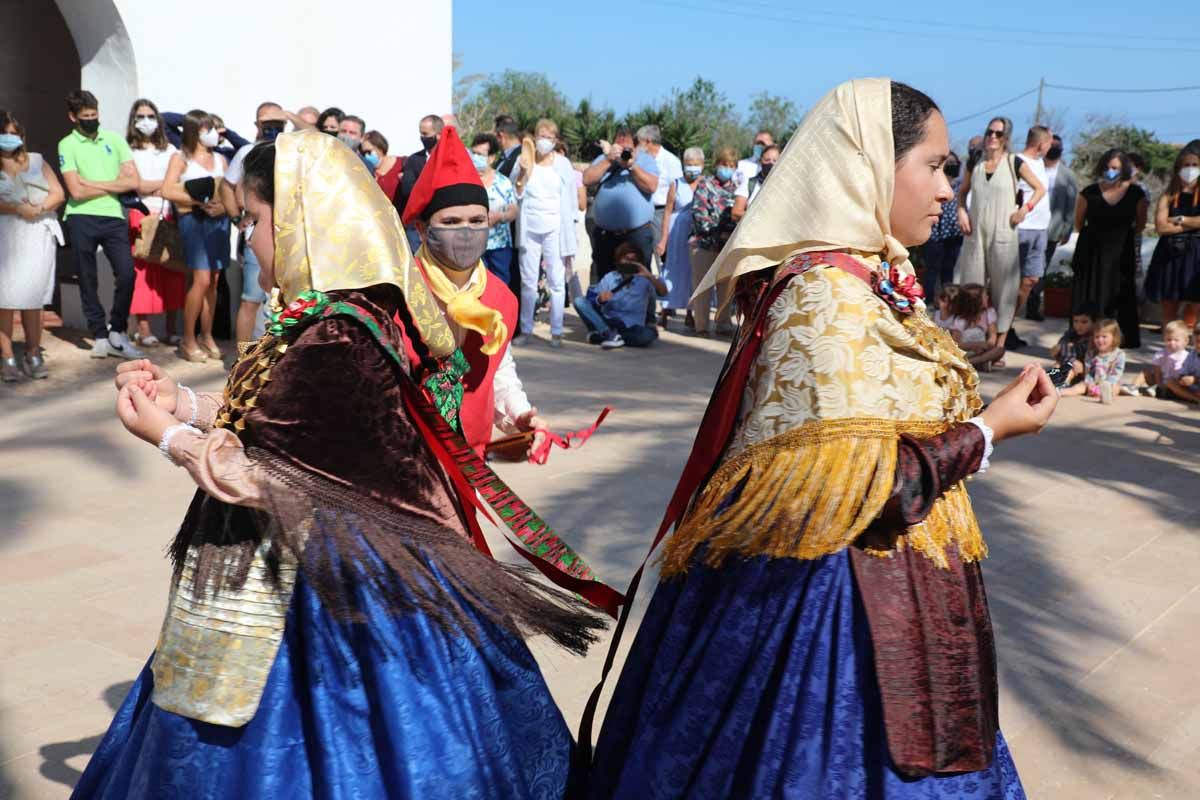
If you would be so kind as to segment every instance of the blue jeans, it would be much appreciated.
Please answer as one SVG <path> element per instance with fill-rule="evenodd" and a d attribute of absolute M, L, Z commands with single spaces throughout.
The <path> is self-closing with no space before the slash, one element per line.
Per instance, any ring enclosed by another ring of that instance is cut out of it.
<path fill-rule="evenodd" d="M 241 301 L 259 304 L 266 302 L 267 296 L 259 284 L 260 265 L 252 249 L 248 245 L 243 250 L 242 265 L 243 279 L 241 293 Z"/>
<path fill-rule="evenodd" d="M 656 327 L 643 325 L 625 326 L 620 323 L 606 319 L 591 301 L 585 297 L 576 297 L 573 301 L 573 306 L 591 333 L 605 334 L 610 331 L 616 331 L 621 337 L 627 346 L 636 347 L 647 347 L 658 338 L 658 331 Z"/>
<path fill-rule="evenodd" d="M 193 270 L 218 271 L 227 268 L 230 258 L 230 221 L 228 217 L 212 218 L 199 211 L 180 215 L 177 223 L 184 250 L 186 265 Z"/>
<path fill-rule="evenodd" d="M 939 241 L 931 240 L 921 247 L 925 262 L 924 288 L 926 300 L 932 305 L 935 299 L 940 285 L 953 282 L 954 271 L 963 243 L 963 237 L 959 236 Z"/>
<path fill-rule="evenodd" d="M 483 261 L 490 272 L 495 275 L 507 286 L 510 282 L 515 250 L 511 247 L 501 247 L 493 249 L 486 250 L 483 257 Z"/>

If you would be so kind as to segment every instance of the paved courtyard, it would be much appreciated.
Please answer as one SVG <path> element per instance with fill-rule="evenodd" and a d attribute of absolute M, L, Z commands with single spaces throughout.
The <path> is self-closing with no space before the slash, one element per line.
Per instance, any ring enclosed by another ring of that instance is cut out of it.
<path fill-rule="evenodd" d="M 1046 433 L 999 446 L 991 472 L 972 483 L 972 496 L 992 551 L 985 570 L 999 640 L 1002 724 L 1031 798 L 1200 798 L 1200 411 L 1163 401 L 1124 398 L 1112 406 L 1067 399 Z M 170 467 L 154 449 L 125 434 L 114 416 L 111 371 L 117 362 L 91 362 L 68 331 L 49 341 L 51 380 L 0 388 L 0 798 L 65 798 L 154 644 L 165 602 L 170 567 L 163 555 L 194 489 L 185 472 Z M 583 450 L 554 453 L 548 466 L 505 465 L 503 475 L 615 585 L 622 588 L 643 556 L 686 456 L 726 345 L 668 333 L 650 350 L 603 353 L 583 343 L 576 323 L 564 350 L 536 346 L 517 352 L 521 374 L 536 405 L 560 430 L 584 427 L 606 403 L 616 410 Z M 604 646 L 582 661 L 535 646 L 554 692 L 573 727 L 599 671 Z M 185 364 L 162 350 L 154 357 L 193 386 L 219 389 L 223 372 L 215 365 Z M 1062 328 L 1056 323 L 1017 325 L 1025 337 L 1049 346 Z M 991 395 L 1029 359 L 1016 354 L 1007 371 L 983 376 Z M 634 610 L 639 616 L 649 595 L 645 588 Z"/>

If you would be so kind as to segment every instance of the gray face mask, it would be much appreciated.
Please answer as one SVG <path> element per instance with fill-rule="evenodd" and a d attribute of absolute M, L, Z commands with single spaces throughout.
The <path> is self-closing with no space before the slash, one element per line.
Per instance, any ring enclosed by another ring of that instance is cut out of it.
<path fill-rule="evenodd" d="M 445 227 L 429 226 L 425 232 L 425 243 L 431 253 L 442 265 L 457 271 L 467 271 L 476 267 L 486 250 L 489 228 L 485 227 Z"/>

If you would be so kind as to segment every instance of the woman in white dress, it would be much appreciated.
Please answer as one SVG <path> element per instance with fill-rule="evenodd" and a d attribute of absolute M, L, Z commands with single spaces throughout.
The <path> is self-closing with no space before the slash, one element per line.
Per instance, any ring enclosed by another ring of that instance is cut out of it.
<path fill-rule="evenodd" d="M 565 301 L 565 258 L 576 254 L 575 219 L 578 203 L 574 168 L 566 157 L 554 152 L 559 132 L 555 122 L 543 118 L 535 126 L 535 140 L 525 139 L 514 183 L 520 203 L 518 230 L 521 284 L 520 341 L 526 343 L 531 340 L 538 292 L 539 268 L 544 264 L 551 305 L 550 317 L 551 347 L 561 347 Z"/>
<path fill-rule="evenodd" d="M 20 311 L 25 337 L 24 368 L 31 378 L 42 379 L 48 376 L 40 348 L 42 329 L 42 307 L 51 301 L 54 288 L 56 245 L 63 243 L 62 231 L 54 212 L 65 201 L 65 194 L 53 171 L 40 154 L 26 151 L 24 128 L 10 112 L 0 110 L 0 376 L 4 382 L 16 382 L 21 375 L 13 348 L 14 312 Z"/>

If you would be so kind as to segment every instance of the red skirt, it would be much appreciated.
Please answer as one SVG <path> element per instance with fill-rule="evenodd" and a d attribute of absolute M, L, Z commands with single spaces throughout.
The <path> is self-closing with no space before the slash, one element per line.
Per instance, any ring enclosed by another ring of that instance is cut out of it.
<path fill-rule="evenodd" d="M 183 309 L 187 285 L 186 274 L 167 269 L 158 264 L 134 258 L 135 272 L 135 284 L 129 313 L 137 315 L 151 315 L 175 311 Z M 131 248 L 138 235 L 144 214 L 140 211 L 131 209 L 129 213 L 129 223 Z"/>

